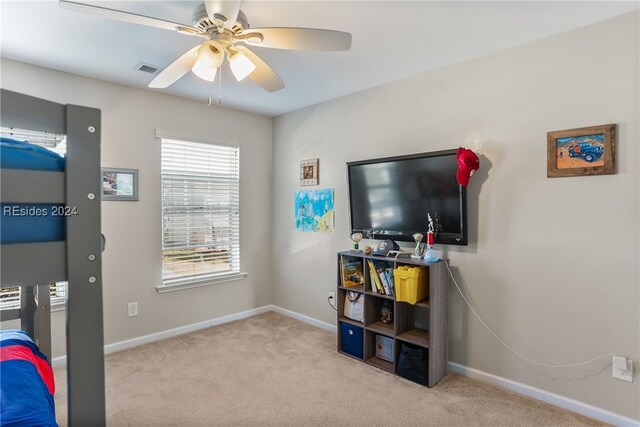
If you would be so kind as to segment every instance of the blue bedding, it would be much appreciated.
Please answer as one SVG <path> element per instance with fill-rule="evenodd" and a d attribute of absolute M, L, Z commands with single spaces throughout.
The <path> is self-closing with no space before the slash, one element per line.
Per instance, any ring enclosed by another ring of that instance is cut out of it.
<path fill-rule="evenodd" d="M 65 212 L 55 205 L 35 204 L 1 203 L 0 208 L 0 243 L 4 244 L 13 243 L 23 243 L 61 241 L 65 239 L 65 218 L 59 212 Z M 54 152 L 37 145 L 0 136 L 0 167 L 8 169 L 36 170 L 45 171 L 65 171 L 65 158 Z"/>
<path fill-rule="evenodd" d="M 55 408 L 53 395 L 55 391 L 53 372 L 46 358 L 38 349 L 36 345 L 28 335 L 22 331 L 14 330 L 1 330 L 0 335 L 0 426 L 57 426 L 55 415 Z"/>
<path fill-rule="evenodd" d="M 52 151 L 35 144 L 4 137 L 0 137 L 0 167 L 5 168 L 34 170 L 57 171 L 63 171 L 65 168 L 65 159 L 58 154 Z"/>

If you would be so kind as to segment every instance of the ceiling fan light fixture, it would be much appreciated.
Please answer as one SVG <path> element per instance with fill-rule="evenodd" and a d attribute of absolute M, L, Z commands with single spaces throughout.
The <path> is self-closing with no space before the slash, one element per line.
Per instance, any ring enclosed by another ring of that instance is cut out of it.
<path fill-rule="evenodd" d="M 266 48 L 290 50 L 321 51 L 345 51 L 351 49 L 352 35 L 346 32 L 313 28 L 277 27 L 251 28 L 244 13 L 240 9 L 241 0 L 199 0 L 193 12 L 192 26 L 157 18 L 80 2 L 81 0 L 59 0 L 60 5 L 65 8 L 85 12 L 128 23 L 143 25 L 177 32 L 206 39 L 204 43 L 194 46 L 171 63 L 148 84 L 149 88 L 165 88 L 173 84 L 191 71 L 204 80 L 213 82 L 227 54 L 234 77 L 239 81 L 247 77 L 267 91 L 274 92 L 285 88 L 284 82 L 270 66 L 255 53 L 246 47 L 235 43 L 253 44 Z"/>
<path fill-rule="evenodd" d="M 192 68 L 192 72 L 202 79 L 209 82 L 213 82 L 215 78 L 217 72 L 217 68 L 213 68 L 210 66 L 203 63 L 202 61 L 198 60 Z"/>
<path fill-rule="evenodd" d="M 205 43 L 198 49 L 197 54 L 198 59 L 197 59 L 192 68 L 193 73 L 197 75 L 200 78 L 206 81 L 213 82 L 215 78 L 217 71 L 224 59 L 224 52 L 207 43 Z"/>
<path fill-rule="evenodd" d="M 237 51 L 229 56 L 230 67 L 237 81 L 241 81 L 252 73 L 256 69 L 256 65 L 241 51 Z"/>

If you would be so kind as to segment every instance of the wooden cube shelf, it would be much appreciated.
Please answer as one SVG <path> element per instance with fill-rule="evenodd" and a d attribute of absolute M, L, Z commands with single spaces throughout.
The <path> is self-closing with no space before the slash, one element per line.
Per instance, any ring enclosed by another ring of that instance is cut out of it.
<path fill-rule="evenodd" d="M 367 255 L 362 252 L 347 251 L 338 253 L 337 305 L 338 309 L 338 352 L 354 357 L 341 349 L 340 322 L 362 329 L 364 336 L 362 342 L 362 361 L 385 371 L 397 374 L 401 343 L 405 343 L 425 349 L 426 379 L 425 384 L 429 387 L 435 386 L 447 373 L 448 353 L 447 307 L 448 291 L 448 274 L 443 261 L 428 263 L 421 259 L 403 258 L 389 258 Z M 374 291 L 375 284 L 368 260 L 375 260 L 377 264 L 395 268 L 402 265 L 422 267 L 428 269 L 429 296 L 414 304 L 397 301 L 395 297 Z M 364 302 L 364 324 L 344 316 L 344 299 L 347 291 L 355 291 L 363 294 Z M 352 269 L 354 265 L 360 265 L 363 283 L 353 287 L 343 287 L 344 276 L 342 266 L 346 259 Z M 393 339 L 393 362 L 376 357 L 376 334 Z M 391 301 L 393 305 L 393 323 L 388 324 L 381 321 L 380 315 L 381 307 L 385 301 Z"/>

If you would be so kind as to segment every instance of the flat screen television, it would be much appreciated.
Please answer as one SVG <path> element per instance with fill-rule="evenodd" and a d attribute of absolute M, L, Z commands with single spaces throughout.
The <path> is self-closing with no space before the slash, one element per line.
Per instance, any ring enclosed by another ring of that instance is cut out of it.
<path fill-rule="evenodd" d="M 417 233 L 427 234 L 429 213 L 434 222 L 434 242 L 440 244 L 467 245 L 467 226 L 466 189 L 456 181 L 457 166 L 456 149 L 440 151 L 350 162 L 347 163 L 348 175 L 348 187 L 352 233 L 361 231 L 366 238 L 377 239 L 389 239 L 403 241 L 414 241 L 412 234 Z"/>

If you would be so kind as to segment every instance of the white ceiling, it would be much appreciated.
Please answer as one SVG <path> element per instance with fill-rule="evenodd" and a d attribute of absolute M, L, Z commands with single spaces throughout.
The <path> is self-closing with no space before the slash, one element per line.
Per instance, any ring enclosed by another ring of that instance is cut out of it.
<path fill-rule="evenodd" d="M 226 64 L 222 76 L 222 103 L 228 107 L 273 116 L 431 70 L 479 57 L 637 10 L 639 2 L 526 2 L 522 1 L 500 2 L 362 1 L 340 2 L 318 1 L 243 1 L 242 7 L 252 27 L 288 26 L 331 29 L 351 32 L 353 36 L 352 50 L 345 52 L 303 52 L 253 48 L 283 78 L 286 88 L 270 94 L 249 80 L 236 82 Z M 57 1 L 1 1 L 2 40 L 0 54 L 4 57 L 63 71 L 146 89 L 153 76 L 133 69 L 140 62 L 165 67 L 188 49 L 200 43 L 201 39 L 169 31 L 110 20 L 102 17 L 59 8 Z M 190 25 L 193 8 L 200 2 L 186 1 L 100 1 L 93 4 L 155 17 Z M 208 96 L 218 97 L 218 80 L 211 85 L 190 73 L 173 85 L 160 91 L 205 102 Z"/>

